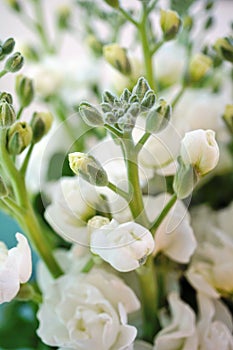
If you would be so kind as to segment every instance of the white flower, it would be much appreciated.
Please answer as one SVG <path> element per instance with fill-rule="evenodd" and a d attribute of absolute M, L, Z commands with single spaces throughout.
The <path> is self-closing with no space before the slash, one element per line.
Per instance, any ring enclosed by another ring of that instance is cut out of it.
<path fill-rule="evenodd" d="M 125 272 L 133 270 L 137 268 L 146 261 L 147 256 L 154 250 L 154 241 L 150 232 L 144 227 L 134 222 L 129 222 L 119 225 L 117 221 L 113 220 L 107 225 L 105 225 L 98 229 L 92 232 L 90 242 L 91 250 L 94 254 L 98 254 L 102 259 L 110 263 L 117 271 Z"/>
<path fill-rule="evenodd" d="M 56 232 L 61 235 L 64 239 L 85 245 L 88 245 L 87 225 L 87 221 L 96 214 L 97 205 L 101 204 L 101 199 L 98 193 L 96 193 L 95 188 L 91 185 L 78 177 L 72 177 L 70 178 L 61 178 L 57 183 L 53 189 L 52 202 L 46 209 L 45 214 L 45 218 Z"/>
<path fill-rule="evenodd" d="M 189 262 L 191 255 L 193 254 L 196 247 L 196 240 L 192 228 L 190 224 L 190 217 L 187 209 L 182 202 L 178 200 L 171 209 L 160 225 L 156 231 L 155 236 L 155 247 L 154 254 L 162 252 L 170 258 L 180 263 L 185 263 Z M 163 193 L 155 197 L 149 196 L 144 198 L 145 205 L 147 214 L 151 222 L 158 216 L 165 206 L 171 196 Z"/>
<path fill-rule="evenodd" d="M 57 279 L 51 284 L 49 284 L 44 294 L 44 298 L 37 315 L 40 323 L 37 333 L 41 338 L 44 343 L 53 346 L 59 346 L 63 348 L 79 350 L 83 349 L 114 350 L 121 350 L 125 349 L 132 344 L 136 336 L 136 329 L 132 326 L 127 325 L 127 314 L 136 310 L 139 308 L 139 302 L 132 290 L 124 284 L 124 282 L 117 277 L 103 270 L 97 269 L 93 269 L 87 274 L 71 274 L 65 275 Z"/>
<path fill-rule="evenodd" d="M 187 278 L 194 288 L 207 295 L 215 298 L 219 297 L 219 293 L 232 293 L 233 289 L 233 272 L 232 268 L 233 260 L 233 239 L 232 230 L 233 202 L 228 208 L 215 212 L 204 206 L 199 207 L 192 211 L 192 220 L 194 231 L 198 241 L 198 247 L 192 259 L 191 264 L 187 272 Z M 206 223 L 206 218 L 208 218 L 208 226 Z"/>
<path fill-rule="evenodd" d="M 215 132 L 212 130 L 203 130 L 199 129 L 186 133 L 185 136 L 181 142 L 180 154 L 185 164 L 190 164 L 194 166 L 196 170 L 199 175 L 204 175 L 211 171 L 217 165 L 219 158 L 219 148 L 217 143 L 215 139 Z"/>
<path fill-rule="evenodd" d="M 195 315 L 193 311 L 190 306 L 182 301 L 177 294 L 173 292 L 169 295 L 168 299 L 171 311 L 172 316 L 169 324 L 158 333 L 156 337 L 153 350 L 197 350 L 197 340 L 195 336 L 195 329 L 196 331 L 195 322 Z"/>
<path fill-rule="evenodd" d="M 12 300 L 17 294 L 20 288 L 20 283 L 26 283 L 29 279 L 31 275 L 32 270 L 31 251 L 27 240 L 21 233 L 16 233 L 16 238 L 18 242 L 17 247 L 12 248 L 8 250 L 4 243 L 0 241 L 0 304 L 4 302 L 8 302 Z"/>

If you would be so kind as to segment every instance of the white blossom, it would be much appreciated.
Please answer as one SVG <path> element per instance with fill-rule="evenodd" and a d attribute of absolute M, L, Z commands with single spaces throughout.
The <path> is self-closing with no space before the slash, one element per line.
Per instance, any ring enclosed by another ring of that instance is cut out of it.
<path fill-rule="evenodd" d="M 205 130 L 199 129 L 186 133 L 184 138 L 182 139 L 181 144 L 180 154 L 182 159 L 185 164 L 190 164 L 194 166 L 196 170 L 199 175 L 204 175 L 206 174 L 216 167 L 219 159 L 219 148 L 217 143 L 215 139 L 215 132 L 212 130 Z"/>
<path fill-rule="evenodd" d="M 189 262 L 191 255 L 193 254 L 196 247 L 196 240 L 192 228 L 190 224 L 190 217 L 187 209 L 182 202 L 178 200 L 171 209 L 167 215 L 157 229 L 155 235 L 155 246 L 154 253 L 155 255 L 162 252 L 170 258 L 175 261 L 181 263 L 185 263 Z M 148 216 L 151 222 L 158 216 L 165 206 L 171 196 L 164 193 L 154 197 L 150 196 L 144 198 L 145 205 Z"/>
<path fill-rule="evenodd" d="M 67 349 L 82 349 L 121 350 L 125 349 L 132 344 L 136 336 L 136 329 L 132 326 L 127 325 L 127 314 L 139 309 L 139 302 L 134 293 L 121 279 L 103 270 L 97 269 L 92 269 L 88 274 L 67 274 L 53 281 L 44 292 L 44 298 L 37 315 L 40 323 L 37 332 L 43 342 L 49 345 L 61 347 Z"/>
<path fill-rule="evenodd" d="M 17 294 L 20 288 L 20 283 L 26 283 L 29 279 L 31 275 L 32 270 L 31 251 L 27 240 L 21 233 L 16 233 L 16 238 L 18 242 L 17 246 L 12 248 L 8 250 L 4 243 L 0 241 L 0 304 L 4 302 L 8 302 L 12 300 Z"/>
<path fill-rule="evenodd" d="M 128 222 L 119 225 L 117 221 L 113 220 L 108 224 L 92 232 L 90 242 L 91 250 L 94 254 L 98 254 L 102 259 L 110 263 L 117 271 L 125 272 L 133 270 L 137 268 L 146 261 L 147 257 L 154 249 L 154 241 L 151 233 L 144 227 L 134 222 Z"/>

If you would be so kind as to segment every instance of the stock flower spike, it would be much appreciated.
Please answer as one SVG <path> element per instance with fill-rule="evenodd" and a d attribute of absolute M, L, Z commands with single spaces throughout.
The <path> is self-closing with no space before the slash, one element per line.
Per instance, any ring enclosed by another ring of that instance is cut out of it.
<path fill-rule="evenodd" d="M 0 5 L 2 18 L 10 25 L 4 27 L 5 36 L 0 38 L 0 305 L 0 341 L 0 349 L 6 349 L 111 350 L 233 350 L 233 247 L 232 228 L 233 206 L 233 161 L 232 38 L 230 34 L 233 9 L 233 3 L 226 0 L 130 0 L 73 1 L 63 5 L 56 2 L 7 0 Z M 12 232 L 17 232 L 18 245 L 12 248 Z M 23 45 L 15 40 L 17 32 L 21 34 Z M 29 30 L 28 40 L 23 35 Z"/>

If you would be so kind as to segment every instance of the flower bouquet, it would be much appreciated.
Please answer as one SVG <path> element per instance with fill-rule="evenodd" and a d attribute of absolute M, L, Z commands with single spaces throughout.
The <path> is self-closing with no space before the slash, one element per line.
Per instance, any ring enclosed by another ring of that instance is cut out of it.
<path fill-rule="evenodd" d="M 0 345 L 1 349 L 124 350 L 233 350 L 233 299 L 233 239 L 232 234 L 233 196 L 233 125 L 232 84 L 233 40 L 229 30 L 223 36 L 214 34 L 220 1 L 105 0 L 93 1 L 78 0 L 60 5 L 54 2 L 7 0 L 4 7 L 10 17 L 17 16 L 30 32 L 31 38 L 26 44 L 18 42 L 16 30 L 14 37 L 0 39 L 1 78 L 0 107 L 0 209 L 19 224 L 15 247 L 9 248 L 0 238 Z M 230 6 L 223 0 L 220 7 Z"/>

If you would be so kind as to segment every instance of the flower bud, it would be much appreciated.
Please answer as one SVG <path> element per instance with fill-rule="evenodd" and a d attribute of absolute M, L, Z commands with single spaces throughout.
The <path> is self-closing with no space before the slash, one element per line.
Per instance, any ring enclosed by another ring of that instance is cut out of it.
<path fill-rule="evenodd" d="M 5 100 L 2 100 L 0 103 L 0 126 L 3 127 L 8 127 L 12 125 L 16 119 L 16 115 L 13 106 Z"/>
<path fill-rule="evenodd" d="M 197 174 L 196 173 L 192 165 L 188 164 L 184 164 L 181 157 L 178 157 L 179 167 L 174 177 L 173 183 L 173 187 L 174 191 L 176 194 L 178 199 L 183 199 L 189 196 L 192 192 L 198 180 Z"/>
<path fill-rule="evenodd" d="M 6 55 L 10 54 L 13 50 L 15 45 L 15 40 L 12 38 L 10 38 L 6 40 L 2 45 L 3 54 Z"/>
<path fill-rule="evenodd" d="M 93 52 L 97 57 L 102 56 L 103 49 L 103 45 L 99 39 L 98 41 L 98 39 L 95 35 L 91 34 L 87 36 L 86 41 L 87 44 Z"/>
<path fill-rule="evenodd" d="M 139 101 L 142 101 L 147 91 L 151 90 L 149 85 L 147 81 L 144 77 L 140 77 L 137 82 L 137 83 L 133 89 L 133 95 L 137 95 L 137 96 L 139 99 Z"/>
<path fill-rule="evenodd" d="M 0 175 L 0 198 L 4 198 L 8 196 L 8 190 L 4 181 L 2 177 Z"/>
<path fill-rule="evenodd" d="M 16 92 L 18 96 L 21 107 L 27 107 L 32 101 L 34 97 L 34 90 L 33 81 L 25 76 L 24 76 L 21 74 L 16 77 Z"/>
<path fill-rule="evenodd" d="M 32 300 L 35 294 L 35 292 L 32 286 L 32 285 L 24 283 L 26 284 L 20 284 L 20 289 L 16 296 L 16 299 L 20 301 L 27 301 Z"/>
<path fill-rule="evenodd" d="M 92 126 L 100 126 L 104 124 L 103 118 L 101 113 L 93 106 L 87 102 L 82 102 L 79 106 L 79 112 L 83 120 L 87 125 Z"/>
<path fill-rule="evenodd" d="M 70 7 L 66 5 L 61 5 L 63 6 L 59 6 L 59 8 L 57 10 L 57 26 L 62 30 L 69 28 L 71 16 L 71 9 Z"/>
<path fill-rule="evenodd" d="M 107 104 L 113 105 L 114 103 L 117 99 L 117 97 L 109 91 L 107 90 L 103 92 L 102 98 L 104 103 L 109 103 Z"/>
<path fill-rule="evenodd" d="M 7 148 L 9 153 L 13 155 L 17 155 L 19 154 L 31 143 L 32 139 L 32 130 L 29 124 L 25 122 L 17 122 L 11 126 L 8 131 L 7 142 Z"/>
<path fill-rule="evenodd" d="M 161 28 L 163 32 L 164 38 L 166 40 L 170 40 L 174 39 L 177 34 L 181 28 L 182 22 L 177 12 L 170 10 L 161 10 L 160 15 L 160 22 Z"/>
<path fill-rule="evenodd" d="M 141 107 L 143 107 L 147 109 L 153 108 L 152 107 L 152 105 L 153 107 L 156 101 L 156 97 L 155 93 L 151 90 L 148 90 L 143 98 L 142 102 L 141 103 Z"/>
<path fill-rule="evenodd" d="M 223 119 L 230 131 L 233 133 L 233 105 L 227 104 L 229 105 L 226 105 L 223 117 Z"/>
<path fill-rule="evenodd" d="M 71 169 L 75 174 L 80 176 L 85 180 L 93 185 L 100 186 L 106 186 L 108 183 L 108 179 L 107 174 L 98 161 L 93 157 L 89 155 L 79 152 L 69 153 L 69 164 Z"/>
<path fill-rule="evenodd" d="M 227 37 L 223 38 L 218 38 L 214 45 L 214 48 L 222 58 L 233 63 L 233 37 Z"/>
<path fill-rule="evenodd" d="M 110 6 L 117 9 L 119 8 L 119 0 L 104 0 L 105 2 L 106 3 Z"/>
<path fill-rule="evenodd" d="M 123 74 L 126 75 L 130 75 L 131 71 L 131 67 L 130 62 L 127 56 L 126 49 L 125 49 L 121 47 L 116 43 L 112 44 L 103 46 L 103 53 L 106 60 L 106 61 Z"/>
<path fill-rule="evenodd" d="M 4 100 L 10 104 L 13 104 L 13 100 L 12 95 L 6 92 L 1 92 L 0 95 L 0 101 Z"/>
<path fill-rule="evenodd" d="M 11 9 L 17 12 L 21 12 L 21 8 L 22 10 L 20 2 L 17 0 L 6 0 L 6 3 L 9 4 L 7 5 L 11 7 Z"/>
<path fill-rule="evenodd" d="M 42 137 L 46 135 L 50 129 L 52 125 L 53 118 L 51 113 L 49 112 L 35 112 L 33 115 L 31 122 L 31 125 L 33 133 L 33 143 L 35 143 L 39 142 L 42 138 Z"/>
<path fill-rule="evenodd" d="M 167 125 L 170 119 L 171 115 L 171 107 L 165 100 L 161 98 L 158 102 L 155 107 L 150 110 L 147 116 L 146 121 L 146 131 L 150 133 L 157 133 L 163 130 Z"/>
<path fill-rule="evenodd" d="M 17 52 L 15 53 L 7 59 L 4 69 L 9 72 L 13 72 L 12 73 L 19 71 L 22 67 L 24 62 L 24 59 L 21 53 Z"/>
<path fill-rule="evenodd" d="M 131 96 L 131 92 L 126 88 L 125 88 L 122 93 L 120 98 L 122 102 L 123 101 L 128 102 Z"/>
<path fill-rule="evenodd" d="M 211 67 L 212 66 L 212 62 L 211 58 L 203 54 L 199 53 L 200 54 L 196 54 L 191 60 L 189 66 L 189 70 L 188 72 L 189 78 L 191 82 L 196 82 L 203 78 L 207 73 Z"/>
<path fill-rule="evenodd" d="M 217 143 L 215 139 L 215 132 L 212 130 L 205 130 L 200 129 L 189 132 L 187 132 L 181 142 L 181 146 L 180 153 L 183 163 L 187 165 L 189 164 L 193 166 L 198 175 L 202 176 L 206 174 L 216 167 L 219 159 L 219 148 Z"/>

